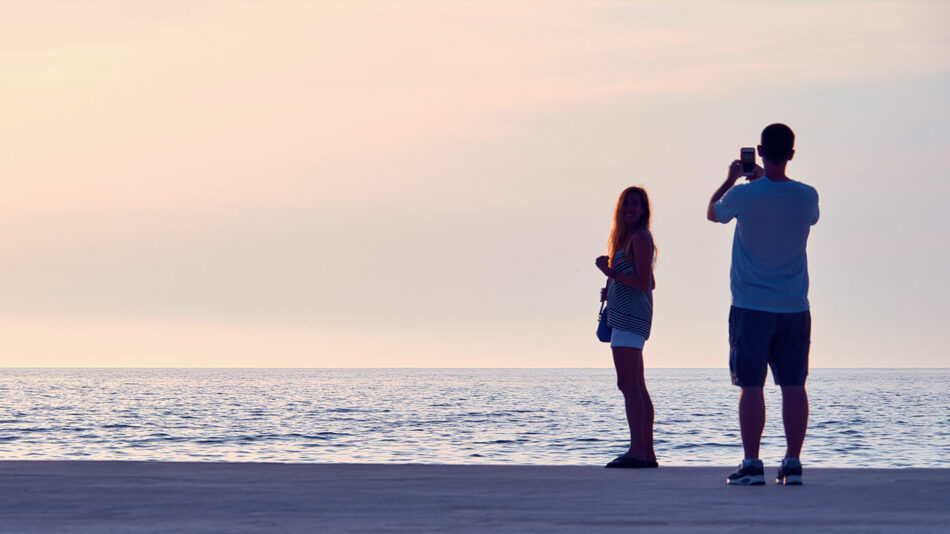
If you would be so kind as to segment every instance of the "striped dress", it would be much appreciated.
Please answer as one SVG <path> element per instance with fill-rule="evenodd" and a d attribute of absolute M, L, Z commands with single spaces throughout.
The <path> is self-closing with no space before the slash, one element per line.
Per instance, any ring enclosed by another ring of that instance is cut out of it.
<path fill-rule="evenodd" d="M 615 280 L 611 280 L 609 288 L 606 308 L 608 325 L 619 330 L 635 333 L 648 339 L 651 331 L 653 309 L 652 302 L 652 296 L 646 292 L 623 284 Z M 632 261 L 626 262 L 623 256 L 623 251 L 619 250 L 615 254 L 610 266 L 621 274 L 636 275 L 635 267 Z"/>

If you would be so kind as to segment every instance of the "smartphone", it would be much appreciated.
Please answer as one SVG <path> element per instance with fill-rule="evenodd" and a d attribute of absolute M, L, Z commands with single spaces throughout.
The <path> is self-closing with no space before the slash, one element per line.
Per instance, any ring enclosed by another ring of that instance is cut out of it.
<path fill-rule="evenodd" d="M 754 176 L 755 160 L 755 152 L 753 148 L 744 147 L 740 149 L 740 159 L 743 176 Z"/>

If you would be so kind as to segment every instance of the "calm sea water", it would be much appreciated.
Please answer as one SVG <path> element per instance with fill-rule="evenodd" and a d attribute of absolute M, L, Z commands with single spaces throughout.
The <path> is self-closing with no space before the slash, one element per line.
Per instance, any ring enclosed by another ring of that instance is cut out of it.
<path fill-rule="evenodd" d="M 611 369 L 0 369 L 0 459 L 410 463 L 600 465 L 625 450 L 627 434 L 621 398 Z M 812 414 L 803 459 L 811 467 L 950 467 L 950 369 L 816 369 L 808 378 Z M 728 372 L 721 369 L 648 369 L 646 379 L 656 407 L 656 451 L 662 465 L 733 465 L 742 457 L 736 415 L 737 389 L 729 385 Z M 767 463 L 779 461 L 784 451 L 778 390 L 770 384 L 766 389 L 769 414 L 761 453 Z"/>

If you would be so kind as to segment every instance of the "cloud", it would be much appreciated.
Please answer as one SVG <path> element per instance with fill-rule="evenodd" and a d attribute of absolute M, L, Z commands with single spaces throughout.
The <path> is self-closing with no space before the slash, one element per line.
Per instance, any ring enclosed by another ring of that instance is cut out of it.
<path fill-rule="evenodd" d="M 448 140 L 469 141 L 514 139 L 526 135 L 520 117 L 609 102 L 710 98 L 736 91 L 765 90 L 785 84 L 829 84 L 839 80 L 907 75 L 948 67 L 946 33 L 931 29 L 922 35 L 914 9 L 940 11 L 942 7 L 901 8 L 893 4 L 779 6 L 682 4 L 665 8 L 649 4 L 551 4 L 223 3 L 161 9 L 152 3 L 120 9 L 109 4 L 66 7 L 58 16 L 46 17 L 44 6 L 19 5 L 6 25 L 4 71 L 19 73 L 0 88 L 9 133 L 3 139 L 13 157 L 5 163 L 6 174 L 31 176 L 9 193 L 19 199 L 14 210 L 163 209 L 284 205 L 290 198 L 326 207 L 386 198 L 430 183 L 432 178 L 421 173 L 394 173 L 409 152 L 421 159 Z M 354 173 L 382 177 L 368 184 L 350 179 Z M 45 198 L 41 206 L 28 199 Z"/>
<path fill-rule="evenodd" d="M 797 167 L 814 175 L 832 168 L 843 185 L 824 187 L 829 203 L 853 190 L 848 171 L 883 169 L 881 152 L 852 166 L 832 160 L 891 143 L 896 129 L 930 132 L 927 147 L 940 149 L 943 119 L 924 104 L 939 100 L 938 91 L 917 91 L 922 76 L 946 77 L 950 60 L 945 5 L 926 3 L 377 3 L 361 2 L 46 4 L 28 2 L 8 5 L 0 25 L 0 68 L 11 74 L 0 85 L 3 203 L 0 213 L 0 259 L 6 267 L 4 314 L 30 321 L 34 339 L 68 331 L 87 354 L 132 350 L 137 335 L 158 342 L 149 362 L 190 343 L 212 352 L 217 336 L 264 351 L 269 338 L 288 350 L 333 341 L 333 350 L 346 352 L 347 336 L 382 331 L 380 343 L 359 345 L 368 353 L 389 343 L 408 355 L 427 344 L 424 324 L 442 326 L 472 345 L 464 362 L 511 345 L 545 360 L 500 324 L 531 316 L 559 331 L 588 318 L 589 288 L 600 282 L 588 264 L 602 248 L 605 212 L 621 182 L 647 182 L 654 196 L 667 299 L 657 317 L 692 325 L 702 347 L 706 304 L 726 297 L 714 274 L 690 272 L 696 257 L 727 250 L 728 234 L 697 231 L 690 217 L 710 192 L 695 185 L 719 160 L 776 114 L 793 117 L 803 136 Z M 125 345 L 109 348 L 83 332 L 106 333 L 120 328 Z M 880 179 L 868 177 L 861 197 L 887 192 Z M 906 184 L 924 197 L 936 190 L 933 180 Z M 888 125 L 851 146 L 840 139 L 869 131 L 879 124 Z M 321 322 L 321 329 L 294 330 L 303 318 Z M 465 304 L 455 308 L 438 307 L 447 294 Z M 475 341 L 479 329 L 490 329 L 493 341 Z M 684 347 L 659 336 L 655 348 Z M 890 94 L 906 97 L 906 105 L 886 101 Z M 898 109 L 904 121 L 881 121 Z M 19 347 L 27 354 L 30 336 L 20 336 Z M 920 154 L 918 139 L 904 153 Z M 260 333 L 235 334 L 258 325 Z"/>

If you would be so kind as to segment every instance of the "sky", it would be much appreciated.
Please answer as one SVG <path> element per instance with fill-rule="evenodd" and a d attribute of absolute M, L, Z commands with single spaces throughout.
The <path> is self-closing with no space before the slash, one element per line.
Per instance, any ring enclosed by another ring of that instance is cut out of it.
<path fill-rule="evenodd" d="M 950 4 L 939 2 L 93 2 L 10 2 L 0 10 L 0 367 L 611 367 L 610 350 L 593 336 L 603 278 L 593 262 L 605 249 L 616 197 L 628 185 L 643 185 L 650 194 L 657 256 L 654 327 L 643 356 L 648 367 L 728 367 L 729 257 L 733 227 L 706 222 L 706 205 L 742 146 L 754 146 L 764 125 L 784 121 L 798 136 L 788 175 L 818 188 L 822 215 L 809 240 L 812 318 L 811 367 L 945 367 L 950 299 L 947 199 L 950 195 Z"/>

